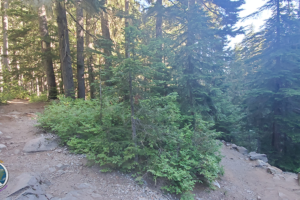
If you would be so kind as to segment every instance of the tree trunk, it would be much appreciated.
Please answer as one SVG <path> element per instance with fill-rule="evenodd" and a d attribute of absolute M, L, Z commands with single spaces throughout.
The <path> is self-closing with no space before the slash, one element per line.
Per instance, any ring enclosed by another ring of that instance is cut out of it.
<path fill-rule="evenodd" d="M 110 80 L 112 76 L 112 72 L 110 68 L 111 66 L 111 62 L 110 58 L 111 54 L 111 40 L 109 26 L 107 13 L 103 12 L 101 14 L 101 22 L 102 36 L 105 38 L 106 42 L 104 46 L 103 45 L 104 53 L 105 71 L 106 71 L 104 79 L 106 85 L 110 85 L 112 84 L 108 81 Z"/>
<path fill-rule="evenodd" d="M 71 57 L 70 52 L 69 40 L 68 29 L 66 13 L 64 6 L 62 2 L 56 1 L 57 20 L 58 28 L 59 40 L 60 58 L 62 65 L 63 82 L 65 94 L 66 98 L 67 97 L 75 98 L 74 87 L 74 86 Z"/>
<path fill-rule="evenodd" d="M 157 5 L 159 6 L 159 10 L 156 17 L 156 37 L 157 39 L 161 39 L 162 37 L 162 15 L 161 11 L 162 5 L 162 0 L 157 0 Z M 162 57 L 161 53 L 162 49 L 162 44 L 160 44 L 158 50 L 157 54 L 157 58 L 159 62 L 162 62 Z"/>
<path fill-rule="evenodd" d="M 85 91 L 84 72 L 84 57 L 83 53 L 84 49 L 84 33 L 83 28 L 84 24 L 83 17 L 83 10 L 81 5 L 82 1 L 83 0 L 78 0 L 77 2 L 76 15 L 77 25 L 76 23 L 77 39 L 77 71 L 78 91 L 78 98 L 86 99 L 85 98 Z"/>
<path fill-rule="evenodd" d="M 131 115 L 132 134 L 132 138 L 135 144 L 135 147 L 137 147 L 136 134 L 136 128 L 135 117 L 134 104 L 133 95 L 132 76 L 131 69 L 129 69 L 129 87 L 130 97 Z M 126 28 L 125 35 L 125 56 L 127 59 L 130 58 L 130 51 L 129 46 L 130 42 L 128 38 L 129 38 L 128 28 L 129 26 L 129 19 L 127 18 L 129 15 L 129 0 L 125 0 L 125 12 L 126 16 L 125 23 L 125 30 Z M 135 161 L 138 162 L 138 155 L 135 156 Z"/>
<path fill-rule="evenodd" d="M 274 106 L 274 119 L 273 126 L 272 141 L 272 145 L 274 149 L 278 152 L 281 152 L 281 144 L 280 146 L 281 140 L 281 135 L 279 126 L 276 120 L 276 116 L 280 115 L 280 105 L 277 101 Z M 280 39 L 280 30 L 280 0 L 276 0 L 276 11 L 277 9 L 276 18 L 276 23 L 277 21 L 276 28 L 276 42 L 277 48 L 279 51 L 281 42 Z M 280 89 L 280 80 L 279 78 L 275 78 L 274 81 L 274 90 L 275 96 Z M 274 59 L 276 59 L 276 63 L 275 65 L 276 71 L 279 71 L 280 69 L 280 65 L 281 61 L 280 60 L 280 56 L 278 56 Z"/>
<path fill-rule="evenodd" d="M 188 31 L 187 38 L 187 47 L 193 45 L 194 41 L 193 30 L 192 26 L 193 10 L 195 7 L 195 0 L 189 0 L 188 9 L 189 9 L 188 14 L 188 28 L 187 33 Z M 189 49 L 188 54 L 188 60 L 187 73 L 191 75 L 192 76 L 189 76 L 188 81 L 189 94 L 190 102 L 189 102 L 192 107 L 193 104 L 193 92 L 192 81 L 190 77 L 191 77 L 192 77 L 193 71 L 192 57 L 191 53 L 192 53 Z"/>
<path fill-rule="evenodd" d="M 8 33 L 7 35 L 8 28 L 8 19 L 7 12 L 6 12 L 8 8 L 8 0 L 2 0 L 1 4 L 2 16 L 2 25 L 3 43 L 3 55 L 2 59 L 3 65 L 3 70 L 9 70 L 8 50 Z"/>
<path fill-rule="evenodd" d="M 89 78 L 90 96 L 91 99 L 94 99 L 95 97 L 95 86 L 93 85 L 94 81 L 93 66 L 93 58 L 92 54 L 87 53 L 88 57 L 87 59 L 87 63 Z M 88 33 L 86 33 L 86 48 L 92 48 L 93 44 L 90 40 L 90 34 L 89 36 L 88 32 L 89 34 L 92 29 L 91 28 L 91 18 L 89 14 L 87 12 L 86 17 L 86 29 Z"/>
<path fill-rule="evenodd" d="M 48 92 L 48 99 L 57 99 L 57 88 L 56 84 L 54 71 L 52 57 L 51 52 L 51 48 L 50 39 L 48 31 L 47 20 L 45 6 L 43 5 L 39 8 L 38 12 L 39 18 L 39 24 L 40 34 L 42 39 L 41 43 L 43 55 L 43 60 L 45 68 L 47 78 Z"/>

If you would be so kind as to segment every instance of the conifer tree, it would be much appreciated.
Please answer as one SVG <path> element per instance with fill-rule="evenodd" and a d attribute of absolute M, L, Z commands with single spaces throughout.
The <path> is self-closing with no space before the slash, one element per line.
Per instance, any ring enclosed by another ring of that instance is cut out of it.
<path fill-rule="evenodd" d="M 83 30 L 84 22 L 83 15 L 82 0 L 78 0 L 76 3 L 76 16 L 77 24 L 76 22 L 77 48 L 77 72 L 78 92 L 78 98 L 82 98 L 85 99 L 85 92 L 84 73 L 84 54 L 83 56 L 84 50 L 84 34 Z"/>
<path fill-rule="evenodd" d="M 51 49 L 50 39 L 48 29 L 46 12 L 45 7 L 45 5 L 41 5 L 38 9 L 39 20 L 39 24 L 40 34 L 42 39 L 41 44 L 41 48 L 43 52 L 43 56 L 46 74 L 47 76 L 48 93 L 48 98 L 51 99 L 56 99 L 57 97 L 57 91 L 55 77 L 52 58 Z"/>
<path fill-rule="evenodd" d="M 276 165 L 287 170 L 295 170 L 298 163 L 296 156 L 300 150 L 294 146 L 300 142 L 298 134 L 299 127 L 296 121 L 300 119 L 297 113 L 299 94 L 299 49 L 295 46 L 299 45 L 299 41 L 296 39 L 299 35 L 300 24 L 296 18 L 294 7 L 290 5 L 285 4 L 283 0 L 269 0 L 259 11 L 267 9 L 271 9 L 273 13 L 271 17 L 267 21 L 264 29 L 260 32 L 252 35 L 242 43 L 248 44 L 251 38 L 254 48 L 250 49 L 245 44 L 242 49 L 250 51 L 250 56 L 245 59 L 245 64 L 248 74 L 245 78 L 247 89 L 250 89 L 245 98 L 247 118 L 247 126 L 257 133 L 257 144 L 261 152 L 268 153 L 272 164 Z"/>
<path fill-rule="evenodd" d="M 7 33 L 8 29 L 8 18 L 7 14 L 8 4 L 8 0 L 5 0 L 1 1 L 2 21 L 2 25 L 3 41 L 3 47 L 2 49 L 3 53 L 2 60 L 3 64 L 3 68 L 4 70 L 8 70 L 9 68 L 8 49 L 8 37 Z"/>
<path fill-rule="evenodd" d="M 60 57 L 62 69 L 62 73 L 64 89 L 65 96 L 75 98 L 74 85 L 72 67 L 72 61 L 69 42 L 69 37 L 67 19 L 66 15 L 65 4 L 59 1 L 56 1 L 57 22 L 58 26 L 58 34 L 60 53 Z"/>

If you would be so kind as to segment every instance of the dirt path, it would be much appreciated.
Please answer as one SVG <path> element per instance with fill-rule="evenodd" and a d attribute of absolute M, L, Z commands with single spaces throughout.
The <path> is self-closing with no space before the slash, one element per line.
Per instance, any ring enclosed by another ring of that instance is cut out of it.
<path fill-rule="evenodd" d="M 100 173 L 98 167 L 87 167 L 84 155 L 78 155 L 70 154 L 65 147 L 59 147 L 53 151 L 30 153 L 25 153 L 22 151 L 25 143 L 45 133 L 35 127 L 36 122 L 35 117 L 37 112 L 42 112 L 45 104 L 43 103 L 33 103 L 31 104 L 26 101 L 15 100 L 6 105 L 0 107 L 0 131 L 4 134 L 0 134 L 0 144 L 4 144 L 8 147 L 0 151 L 0 160 L 4 161 L 4 165 L 8 168 L 10 174 L 10 178 L 6 189 L 0 192 L 0 200 L 5 199 L 10 193 L 17 181 L 17 177 L 23 173 L 26 172 L 39 174 L 49 181 L 46 190 L 49 199 L 54 200 L 74 200 L 78 199 L 87 200 L 91 199 L 108 200 L 122 199 L 126 200 L 177 199 L 168 195 L 164 195 L 150 184 L 142 186 L 137 185 L 129 175 L 123 175 L 117 172 L 113 173 Z M 300 200 L 300 187 L 297 185 L 296 174 L 283 173 L 279 176 L 274 176 L 267 173 L 265 169 L 253 167 L 254 163 L 238 152 L 228 147 L 224 146 L 221 151 L 225 156 L 222 161 L 225 171 L 225 175 L 218 181 L 221 188 L 214 191 L 209 190 L 200 185 L 196 186 L 194 193 L 197 200 L 241 200 L 245 199 L 250 200 L 257 200 L 259 195 L 262 200 Z"/>

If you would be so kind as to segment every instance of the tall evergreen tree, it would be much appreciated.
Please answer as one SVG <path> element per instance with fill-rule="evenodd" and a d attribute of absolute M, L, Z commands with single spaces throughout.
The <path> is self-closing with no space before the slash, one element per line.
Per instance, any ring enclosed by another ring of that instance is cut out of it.
<path fill-rule="evenodd" d="M 3 49 L 2 47 L 3 54 L 2 59 L 3 65 L 3 69 L 8 70 L 9 68 L 8 50 L 8 32 L 7 34 L 8 28 L 8 18 L 7 14 L 8 4 L 8 0 L 4 0 L 2 1 L 1 1 L 2 19 L 2 25 L 3 43 Z"/>
<path fill-rule="evenodd" d="M 65 4 L 59 1 L 56 1 L 57 22 L 58 26 L 59 47 L 60 49 L 60 57 L 62 69 L 63 82 L 65 94 L 66 97 L 70 97 L 74 98 L 75 96 L 74 85 L 72 67 L 72 59 L 70 50 L 69 37 L 67 19 L 66 15 Z"/>
<path fill-rule="evenodd" d="M 41 43 L 41 47 L 44 55 L 43 56 L 46 74 L 47 75 L 48 95 L 49 99 L 56 99 L 57 97 L 57 90 L 53 65 L 51 50 L 51 46 L 49 34 L 48 29 L 46 12 L 45 7 L 45 5 L 41 5 L 38 9 L 39 20 L 39 24 L 40 34 L 42 39 Z"/>
<path fill-rule="evenodd" d="M 248 50 L 251 56 L 244 61 L 248 74 L 245 79 L 249 90 L 245 100 L 247 117 L 247 126 L 257 133 L 257 145 L 262 152 L 268 153 L 272 163 L 287 170 L 295 170 L 299 164 L 298 160 L 299 148 L 296 147 L 300 142 L 298 133 L 299 129 L 298 123 L 299 117 L 297 113 L 299 95 L 299 56 L 298 41 L 300 25 L 295 14 L 295 8 L 290 5 L 285 4 L 283 0 L 269 0 L 259 11 L 269 9 L 273 12 L 271 18 L 268 19 L 263 30 L 259 33 L 253 34 L 247 40 L 242 43 L 246 44 L 251 39 L 254 44 L 250 45 L 256 48 L 249 49 L 249 46 L 243 46 L 243 50 Z"/>
<path fill-rule="evenodd" d="M 78 98 L 82 98 L 85 99 L 85 91 L 84 72 L 84 54 L 83 56 L 84 50 L 84 33 L 83 28 L 84 24 L 83 13 L 82 2 L 83 1 L 79 0 L 76 3 L 76 18 L 77 22 L 76 25 L 77 45 L 77 72 L 78 92 Z"/>

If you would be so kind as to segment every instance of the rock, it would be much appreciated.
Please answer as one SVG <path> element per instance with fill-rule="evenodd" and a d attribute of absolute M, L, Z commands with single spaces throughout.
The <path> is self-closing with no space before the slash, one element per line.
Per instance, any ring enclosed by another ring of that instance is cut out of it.
<path fill-rule="evenodd" d="M 93 187 L 91 184 L 87 183 L 82 183 L 80 184 L 75 186 L 75 188 L 79 190 L 84 189 L 92 189 Z"/>
<path fill-rule="evenodd" d="M 259 196 L 258 195 L 257 200 L 261 200 L 261 197 Z"/>
<path fill-rule="evenodd" d="M 268 161 L 267 156 L 264 154 L 259 154 L 255 152 L 250 152 L 249 155 L 250 160 L 261 160 L 267 163 Z"/>
<path fill-rule="evenodd" d="M 81 161 L 83 166 L 87 166 L 88 162 L 89 161 L 85 158 L 83 158 L 82 161 Z"/>
<path fill-rule="evenodd" d="M 33 152 L 48 151 L 53 150 L 58 146 L 57 142 L 52 139 L 49 139 L 44 137 L 40 137 L 29 141 L 26 143 L 23 149 L 24 152 L 28 153 Z"/>
<path fill-rule="evenodd" d="M 276 174 L 273 176 L 274 181 L 275 180 L 279 180 L 280 181 L 281 180 L 279 176 Z"/>
<path fill-rule="evenodd" d="M 20 150 L 19 149 L 15 149 L 14 151 L 14 155 L 15 153 L 16 155 L 20 153 Z"/>
<path fill-rule="evenodd" d="M 10 136 L 6 136 L 5 139 L 12 139 L 12 137 Z"/>
<path fill-rule="evenodd" d="M 43 184 L 44 182 L 41 177 L 36 174 L 22 173 L 22 174 L 15 178 L 14 181 L 15 182 L 7 197 L 11 197 L 16 196 L 15 200 L 22 200 L 26 199 L 33 200 L 47 200 L 47 199 L 44 192 L 44 187 L 47 186 Z"/>
<path fill-rule="evenodd" d="M 218 186 L 216 187 L 221 188 L 220 184 L 215 180 L 214 182 L 213 180 L 213 185 Z"/>
<path fill-rule="evenodd" d="M 283 193 L 279 192 L 279 197 L 283 200 L 288 200 L 288 197 Z"/>
<path fill-rule="evenodd" d="M 0 131 L 0 135 L 2 135 L 4 133 Z"/>
<path fill-rule="evenodd" d="M 259 167 L 264 168 L 271 166 L 269 164 L 264 162 L 265 161 L 259 160 L 257 160 L 256 163 L 255 167 Z"/>
<path fill-rule="evenodd" d="M 277 174 L 281 174 L 282 172 L 282 170 L 276 167 L 271 166 L 267 168 L 267 172 L 274 175 Z"/>
<path fill-rule="evenodd" d="M 232 149 L 236 149 L 237 151 L 237 145 L 233 144 L 231 146 Z"/>
<path fill-rule="evenodd" d="M 59 170 L 64 170 L 70 165 L 64 165 L 60 163 L 61 164 L 56 165 L 55 167 Z"/>
<path fill-rule="evenodd" d="M 247 155 L 248 154 L 248 150 L 244 147 L 237 146 L 237 149 L 236 150 L 244 155 Z"/>
<path fill-rule="evenodd" d="M 52 173 L 56 171 L 57 170 L 53 167 L 50 167 L 49 169 L 50 173 Z"/>
<path fill-rule="evenodd" d="M 0 149 L 8 148 L 7 147 L 7 146 L 3 144 L 0 144 Z"/>

